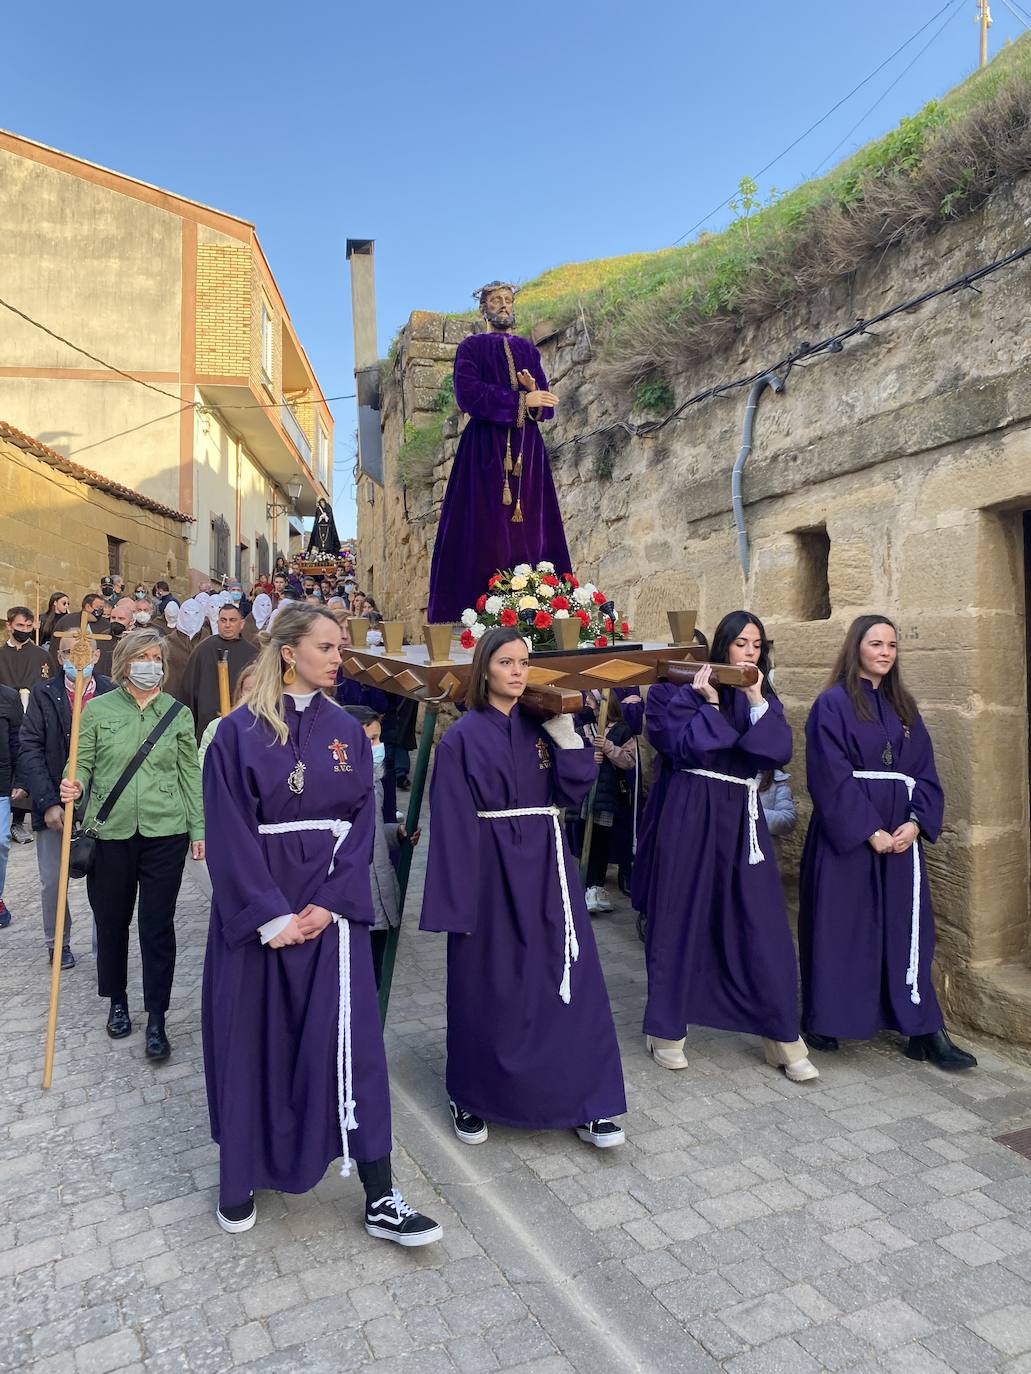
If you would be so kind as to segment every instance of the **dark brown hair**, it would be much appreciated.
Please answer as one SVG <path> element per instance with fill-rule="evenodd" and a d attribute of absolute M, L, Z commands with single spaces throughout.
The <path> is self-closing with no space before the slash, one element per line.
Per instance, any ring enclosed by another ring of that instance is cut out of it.
<path fill-rule="evenodd" d="M 871 709 L 861 684 L 860 646 L 867 633 L 876 625 L 885 624 L 898 636 L 897 627 L 889 617 L 878 614 L 869 614 L 855 618 L 849 628 L 825 688 L 827 690 L 839 684 L 843 686 L 859 719 L 865 721 L 873 720 Z M 883 699 L 888 702 L 904 725 L 912 725 L 919 713 L 915 699 L 903 684 L 897 657 L 896 662 L 882 680 L 878 689 Z"/>
<path fill-rule="evenodd" d="M 507 644 L 517 642 L 525 645 L 522 633 L 516 628 L 497 627 L 489 630 L 479 639 L 474 652 L 470 677 L 465 696 L 466 707 L 470 710 L 484 710 L 490 705 L 487 683 L 487 672 L 490 661 L 499 650 Z"/>

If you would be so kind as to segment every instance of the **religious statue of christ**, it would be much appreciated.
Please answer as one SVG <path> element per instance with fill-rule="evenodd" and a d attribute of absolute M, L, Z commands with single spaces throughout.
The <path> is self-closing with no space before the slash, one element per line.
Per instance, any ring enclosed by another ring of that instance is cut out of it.
<path fill-rule="evenodd" d="M 444 498 L 432 559 L 427 619 L 431 623 L 453 622 L 486 591 L 493 572 L 547 560 L 560 572 L 572 570 L 558 500 L 539 423 L 552 417 L 559 398 L 549 391 L 538 350 L 528 339 L 515 335 L 514 286 L 495 281 L 475 292 L 488 330 L 467 337 L 458 347 L 453 371 L 456 405 L 471 417 L 461 437 Z"/>

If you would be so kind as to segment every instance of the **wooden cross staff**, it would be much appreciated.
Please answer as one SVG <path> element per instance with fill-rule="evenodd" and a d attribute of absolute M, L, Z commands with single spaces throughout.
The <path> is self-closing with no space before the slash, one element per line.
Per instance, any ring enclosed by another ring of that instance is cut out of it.
<path fill-rule="evenodd" d="M 61 967 L 69 875 L 71 841 L 74 822 L 75 801 L 65 802 L 63 823 L 51 983 L 42 1086 L 49 1090 L 52 1081 L 60 987 Z M 92 634 L 88 628 L 88 611 L 83 609 L 80 626 L 74 634 L 75 641 L 70 652 L 70 659 L 76 670 L 71 722 L 67 776 L 74 781 L 77 767 L 78 741 L 86 668 L 92 661 L 96 642 L 111 636 Z"/>
<path fill-rule="evenodd" d="M 229 672 L 229 649 L 219 651 L 216 665 L 219 697 L 219 715 L 223 718 L 229 714 L 231 709 L 230 681 Z"/>

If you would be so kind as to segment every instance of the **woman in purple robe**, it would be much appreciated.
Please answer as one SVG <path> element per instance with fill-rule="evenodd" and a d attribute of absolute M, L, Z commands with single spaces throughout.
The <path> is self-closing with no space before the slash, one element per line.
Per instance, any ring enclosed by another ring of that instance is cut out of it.
<path fill-rule="evenodd" d="M 410 1247 L 439 1239 L 441 1227 L 412 1210 L 392 1184 L 389 1088 L 370 944 L 373 913 L 369 872 L 376 821 L 371 752 L 365 733 L 332 698 L 340 656 L 340 628 L 330 611 L 298 603 L 284 605 L 268 626 L 269 642 L 258 658 L 248 701 L 224 718 L 207 751 L 203 773 L 206 816 L 219 841 L 207 851 L 213 898 L 203 981 L 202 1013 L 204 1058 L 212 1136 L 220 1147 L 220 1196 L 216 1219 L 225 1231 L 240 1232 L 254 1226 L 256 1189 L 304 1193 L 319 1183 L 330 1163 L 342 1155 L 345 1178 L 354 1159 L 366 1193 L 365 1227 L 369 1233 Z"/>
<path fill-rule="evenodd" d="M 808 787 L 814 805 L 801 866 L 799 933 L 803 996 L 803 1021 L 810 1044 L 817 1050 L 838 1050 L 838 1038 L 868 1039 L 886 1027 L 909 1037 L 906 1055 L 952 1071 L 975 1067 L 975 1057 L 953 1045 L 946 1030 L 931 978 L 934 943 L 934 918 L 920 838 L 934 844 L 942 827 L 944 798 L 936 771 L 931 740 L 912 696 L 903 685 L 897 661 L 897 629 L 885 616 L 865 615 L 852 623 L 826 689 L 813 704 L 806 726 Z"/>
<path fill-rule="evenodd" d="M 579 807 L 597 774 L 592 750 L 585 749 L 569 714 L 540 724 L 518 705 L 527 683 L 529 662 L 525 642 L 517 630 L 494 629 L 480 638 L 473 660 L 465 714 L 448 729 L 436 751 L 431 788 L 431 830 L 421 929 L 448 933 L 446 1081 L 456 1135 L 467 1144 L 487 1139 L 487 1120 L 529 1130 L 574 1128 L 581 1139 L 602 1148 L 623 1143 L 624 1132 L 610 1117 L 626 1111 L 619 1048 L 598 955 L 578 876 L 561 828 L 562 807 Z"/>
<path fill-rule="evenodd" d="M 748 611 L 735 611 L 723 618 L 714 635 L 711 663 L 754 664 L 759 674 L 756 686 L 745 689 L 715 686 L 708 664 L 700 668 L 692 685 L 655 684 L 649 691 L 646 708 L 648 737 L 661 756 L 665 784 L 661 810 L 653 816 L 654 830 L 646 899 L 648 994 L 644 1025 L 649 1050 L 660 1067 L 686 1069 L 683 1049 L 688 1023 L 761 1035 L 767 1061 L 796 1083 L 818 1078 L 799 1033 L 796 959 L 772 842 L 757 798 L 761 775 L 787 764 L 793 747 L 782 705 L 768 682 L 768 641 L 762 622 Z"/>
<path fill-rule="evenodd" d="M 511 333 L 515 320 L 512 287 L 496 282 L 478 292 L 488 331 L 464 338 L 457 350 L 454 368 L 454 390 L 457 407 L 472 417 L 461 437 L 445 493 L 432 559 L 427 617 L 431 623 L 456 622 L 484 591 L 493 572 L 548 560 L 561 572 L 572 568 L 546 449 L 537 424 L 552 418 L 557 399 L 548 389 L 539 351 L 529 340 Z"/>

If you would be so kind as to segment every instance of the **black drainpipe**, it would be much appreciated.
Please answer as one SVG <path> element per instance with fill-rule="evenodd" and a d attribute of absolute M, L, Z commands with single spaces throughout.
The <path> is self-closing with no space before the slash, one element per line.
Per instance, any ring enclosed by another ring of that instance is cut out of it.
<path fill-rule="evenodd" d="M 732 475 L 732 499 L 738 543 L 739 556 L 743 571 L 747 579 L 750 565 L 748 537 L 745 522 L 742 494 L 742 476 L 744 467 L 753 447 L 753 433 L 755 416 L 762 393 L 768 386 L 778 394 L 784 391 L 784 382 L 778 374 L 771 372 L 764 375 L 754 382 L 750 389 L 744 417 L 741 446 L 734 465 Z"/>

